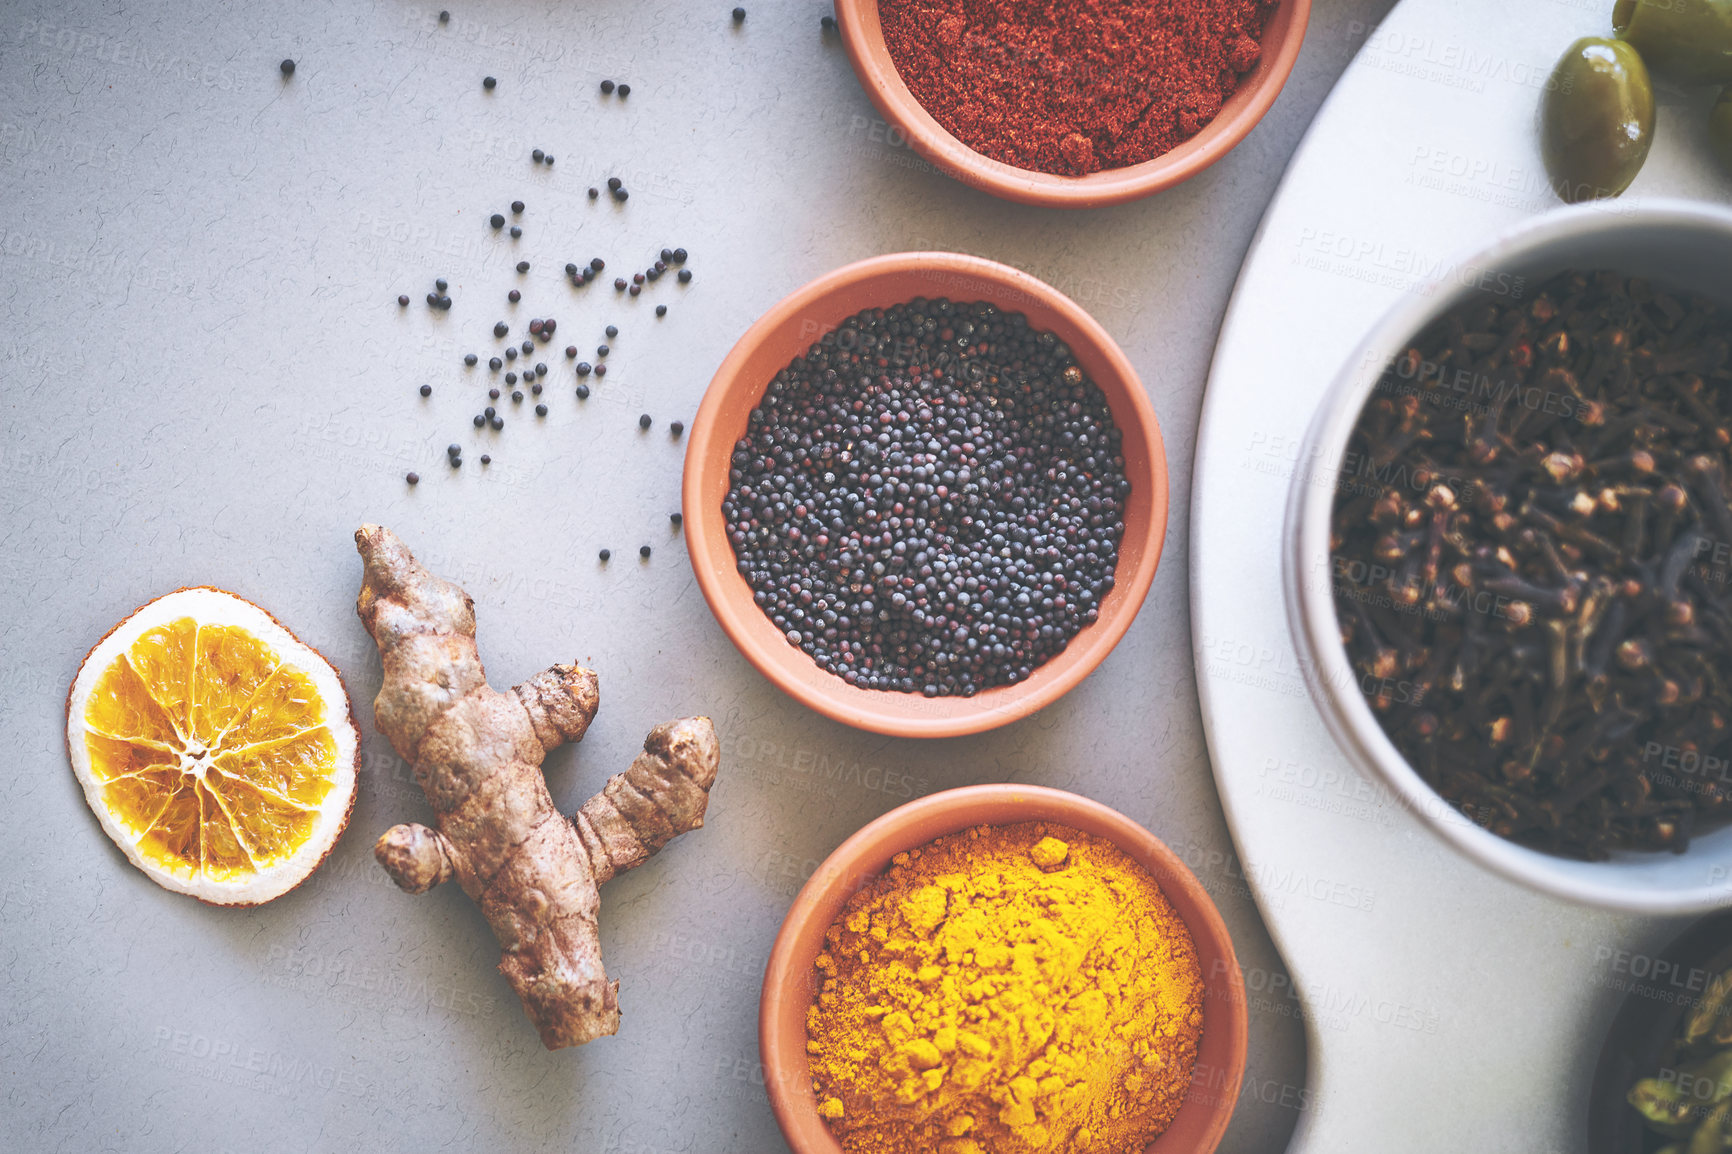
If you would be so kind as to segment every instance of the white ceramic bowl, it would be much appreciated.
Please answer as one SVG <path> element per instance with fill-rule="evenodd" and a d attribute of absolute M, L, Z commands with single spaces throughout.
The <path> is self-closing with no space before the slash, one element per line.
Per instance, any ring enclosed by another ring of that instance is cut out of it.
<path fill-rule="evenodd" d="M 1605 908 L 1659 915 L 1687 914 L 1732 905 L 1732 825 L 1694 837 L 1685 853 L 1623 852 L 1601 862 L 1578 861 L 1529 849 L 1481 828 L 1450 805 L 1412 768 L 1380 728 L 1341 644 L 1330 582 L 1329 533 L 1337 470 L 1353 428 L 1385 365 L 1437 316 L 1488 290 L 1507 299 L 1568 268 L 1611 268 L 1732 302 L 1732 211 L 1691 202 L 1654 200 L 1602 203 L 1559 209 L 1507 229 L 1476 254 L 1457 263 L 1435 295 L 1407 297 L 1379 322 L 1336 379 L 1312 422 L 1290 494 L 1285 535 L 1284 582 L 1289 622 L 1319 711 L 1337 742 L 1360 772 L 1384 780 L 1407 807 L 1465 855 L 1500 874 L 1551 895 Z"/>

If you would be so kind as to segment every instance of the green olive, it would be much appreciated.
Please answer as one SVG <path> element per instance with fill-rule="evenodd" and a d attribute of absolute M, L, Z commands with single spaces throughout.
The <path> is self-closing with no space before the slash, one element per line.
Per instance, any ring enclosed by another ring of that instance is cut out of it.
<path fill-rule="evenodd" d="M 1616 0 L 1612 23 L 1620 38 L 1635 47 L 1655 76 L 1682 84 L 1732 84 L 1732 0 Z"/>
<path fill-rule="evenodd" d="M 1640 55 L 1629 43 L 1590 36 L 1574 42 L 1556 66 L 1545 96 L 1542 115 L 1542 153 L 1552 186 L 1567 203 L 1618 196 L 1628 187 L 1642 167 L 1651 146 L 1655 120 L 1655 105 L 1650 77 Z"/>
<path fill-rule="evenodd" d="M 1717 157 L 1728 172 L 1732 172 L 1732 87 L 1726 87 L 1709 114 L 1710 141 Z"/>

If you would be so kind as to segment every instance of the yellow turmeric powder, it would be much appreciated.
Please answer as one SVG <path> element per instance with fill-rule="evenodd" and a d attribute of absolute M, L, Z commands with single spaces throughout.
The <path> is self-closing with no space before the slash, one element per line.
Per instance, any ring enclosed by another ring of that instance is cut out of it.
<path fill-rule="evenodd" d="M 1139 1151 L 1169 1125 L 1186 1096 L 1203 1024 L 1203 985 L 1194 943 L 1149 872 L 1112 844 L 1066 827 L 1024 823 L 974 828 L 896 857 L 888 871 L 847 903 L 817 959 L 818 995 L 808 1011 L 808 1053 L 821 1113 L 848 1154 L 1082 1154 Z"/>

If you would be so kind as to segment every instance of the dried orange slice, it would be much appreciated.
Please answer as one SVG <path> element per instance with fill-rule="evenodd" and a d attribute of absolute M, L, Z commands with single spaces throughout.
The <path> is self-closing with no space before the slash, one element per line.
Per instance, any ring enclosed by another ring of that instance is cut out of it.
<path fill-rule="evenodd" d="M 160 885 L 218 905 L 256 905 L 293 889 L 320 865 L 347 823 L 356 792 L 359 737 L 341 677 L 327 661 L 260 608 L 234 594 L 208 587 L 181 588 L 138 609 L 89 651 L 68 695 L 67 740 L 71 765 L 100 824 L 131 861 Z"/>

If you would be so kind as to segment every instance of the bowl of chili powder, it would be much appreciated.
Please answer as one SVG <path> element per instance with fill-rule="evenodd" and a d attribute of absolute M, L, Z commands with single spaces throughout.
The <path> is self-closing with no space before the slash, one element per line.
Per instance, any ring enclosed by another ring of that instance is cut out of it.
<path fill-rule="evenodd" d="M 1011 201 L 1058 207 L 1086 208 L 1138 199 L 1188 179 L 1221 158 L 1245 137 L 1271 106 L 1290 73 L 1303 40 L 1311 0 L 884 0 L 835 0 L 846 51 L 866 93 L 891 127 L 887 136 L 959 180 Z"/>
<path fill-rule="evenodd" d="M 895 889 L 897 868 L 918 865 L 921 856 L 972 834 L 1014 834 L 1035 822 L 1076 847 L 1086 840 L 1126 859 L 1152 880 L 1189 937 L 1201 982 L 1201 1029 L 1190 1064 L 1183 1100 L 1164 1128 L 1132 1145 L 1107 1136 L 1054 1131 L 1043 1148 L 1058 1151 L 1110 1149 L 1155 1154 L 1209 1154 L 1219 1147 L 1240 1096 L 1248 1050 L 1248 1010 L 1244 981 L 1229 932 L 1214 901 L 1180 856 L 1139 823 L 1094 799 L 1047 787 L 994 783 L 951 789 L 906 803 L 862 827 L 826 858 L 794 899 L 769 956 L 760 1000 L 759 1040 L 766 1092 L 781 1131 L 796 1154 L 844 1154 L 845 1150 L 915 1150 L 919 1126 L 849 1134 L 849 1126 L 827 1124 L 815 1089 L 808 1016 L 821 989 L 820 955 L 829 950 L 825 935 L 857 898 Z M 948 900 L 946 914 L 969 915 L 959 908 L 970 900 L 959 892 Z M 986 1149 L 1028 1150 L 1020 1137 L 1005 1146 L 983 1144 Z M 1127 918 L 1134 900 L 1122 897 Z M 1126 1038 L 1129 1053 L 1141 1039 Z"/>

